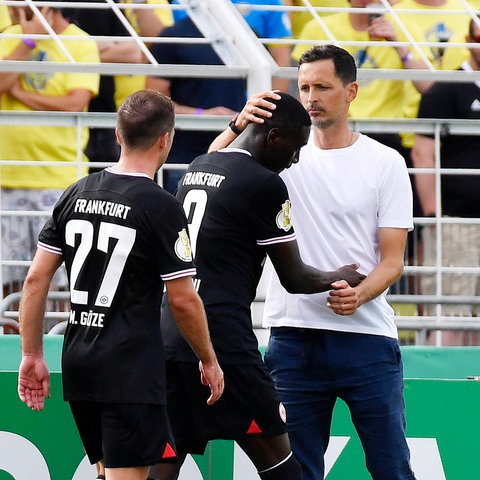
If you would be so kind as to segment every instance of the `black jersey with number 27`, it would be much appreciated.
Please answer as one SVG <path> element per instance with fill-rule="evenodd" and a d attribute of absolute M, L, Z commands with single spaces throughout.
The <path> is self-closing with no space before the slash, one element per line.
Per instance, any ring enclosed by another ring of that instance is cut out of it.
<path fill-rule="evenodd" d="M 164 384 L 164 362 L 160 324 L 160 308 L 164 282 L 185 276 L 195 275 L 184 212 L 178 201 L 144 174 L 121 174 L 108 169 L 81 179 L 65 191 L 40 235 L 38 244 L 39 248 L 62 255 L 68 272 L 71 296 L 71 311 L 65 335 L 62 363 L 65 400 L 164 404 L 165 399 Z"/>

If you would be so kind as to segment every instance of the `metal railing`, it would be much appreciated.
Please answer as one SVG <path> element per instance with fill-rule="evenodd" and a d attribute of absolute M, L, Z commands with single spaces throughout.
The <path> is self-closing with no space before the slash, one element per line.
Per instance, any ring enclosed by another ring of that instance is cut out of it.
<path fill-rule="evenodd" d="M 480 305 L 480 297 L 446 296 L 441 294 L 431 295 L 407 291 L 390 293 L 388 297 L 397 312 L 397 324 L 400 330 L 407 332 L 413 331 L 413 338 L 408 332 L 409 343 L 426 343 L 425 332 L 429 330 L 459 330 L 480 331 L 480 320 L 476 317 L 450 317 L 442 315 L 441 308 L 437 309 L 436 314 L 428 316 L 421 313 L 421 306 L 429 305 L 468 304 L 476 306 Z M 409 131 L 432 134 L 438 144 L 442 132 L 447 130 L 451 135 L 472 134 L 480 134 L 480 122 L 470 120 L 430 120 L 426 121 L 412 120 L 359 120 L 351 119 L 351 127 L 363 133 Z M 0 124 L 24 124 L 27 120 L 28 124 L 49 125 L 73 125 L 77 128 L 88 127 L 100 127 L 115 128 L 115 114 L 32 112 L 26 115 L 25 112 L 12 112 L 0 111 Z M 427 274 L 440 275 L 446 273 L 470 274 L 480 277 L 480 269 L 473 267 L 450 267 L 441 265 L 423 266 L 415 259 L 409 264 L 409 255 L 406 255 L 403 281 L 407 282 Z M 230 118 L 221 116 L 202 117 L 191 115 L 177 115 L 177 126 L 182 128 L 221 131 L 226 127 Z M 458 223 L 480 223 L 480 219 L 444 218 L 439 216 L 434 218 L 419 217 L 414 219 L 416 226 L 437 224 L 435 225 Z M 6 297 L 3 301 L 3 310 L 0 314 L 0 318 L 11 322 L 18 318 L 18 312 L 6 307 L 17 302 L 18 297 Z M 457 169 L 440 169 L 439 164 L 433 169 L 409 169 L 412 174 L 433 173 L 445 175 L 459 173 Z M 0 205 L 0 216 L 25 215 L 45 215 L 45 212 L 24 211 L 20 212 L 6 210 Z M 29 261 L 22 262 L 4 258 L 0 255 L 0 266 L 18 265 L 28 267 Z M 17 164 L 20 168 L 26 164 L 39 166 L 39 162 L 20 162 L 0 162 L 0 166 L 6 163 L 10 165 Z M 51 316 L 63 319 L 68 315 L 64 312 L 52 312 Z M 167 165 L 161 168 L 184 168 L 184 165 Z M 475 170 L 469 171 L 461 170 L 462 174 L 480 174 Z M 261 303 L 263 298 L 261 290 L 255 301 Z M 255 326 L 260 329 L 260 321 L 257 315 L 255 319 Z M 68 298 L 68 293 L 58 292 L 63 299 Z M 441 196 L 441 191 L 437 188 L 437 195 Z"/>
<path fill-rule="evenodd" d="M 53 71 L 78 72 L 97 72 L 103 75 L 160 75 L 164 77 L 197 77 L 246 78 L 249 94 L 270 88 L 272 76 L 296 79 L 297 67 L 279 67 L 268 54 L 264 46 L 273 40 L 255 37 L 235 6 L 228 0 L 183 0 L 179 6 L 170 5 L 161 8 L 187 9 L 206 39 L 178 39 L 143 37 L 129 28 L 132 37 L 114 37 L 118 41 L 135 41 L 140 45 L 148 61 L 144 64 L 108 63 L 96 64 L 56 63 L 33 61 L 0 61 L 0 72 L 49 72 Z M 464 329 L 474 332 L 480 330 L 480 321 L 475 317 L 450 317 L 442 315 L 442 305 L 467 303 L 476 306 L 480 303 L 479 297 L 444 296 L 439 290 L 436 295 L 427 295 L 400 287 L 388 296 L 397 311 L 397 324 L 406 342 L 425 343 L 428 330 L 444 331 Z M 365 133 L 386 133 L 409 132 L 434 135 L 437 151 L 442 133 L 480 135 L 480 122 L 468 120 L 437 120 L 351 119 L 352 129 Z M 82 127 L 97 128 L 115 128 L 115 113 L 26 112 L 0 111 L 0 125 L 34 125 L 74 126 L 79 132 Z M 174 42 L 188 43 L 210 42 L 224 61 L 225 65 L 160 65 L 143 49 L 147 43 Z M 471 83 L 480 80 L 480 72 L 426 70 L 390 70 L 359 68 L 358 73 L 359 81 L 377 79 L 450 81 Z M 441 265 L 425 266 L 407 254 L 403 282 L 414 282 L 426 274 L 432 274 L 439 278 L 450 271 L 480 276 L 477 268 L 454 268 Z M 177 115 L 176 122 L 177 129 L 221 131 L 228 125 L 230 117 L 215 116 Z M 111 1 L 94 3 L 90 2 L 56 2 L 25 0 L 0 1 L 0 5 L 34 5 L 37 9 L 46 6 L 67 7 L 110 8 L 117 11 L 133 6 Z M 18 310 L 12 307 L 18 303 L 18 297 L 6 296 L 0 307 L 0 325 L 17 328 Z M 308 0 L 302 0 L 303 6 L 284 7 L 288 12 L 308 11 L 322 23 L 319 14 L 344 11 L 344 8 L 326 7 L 313 7 Z M 449 219 L 438 216 L 434 218 L 414 218 L 415 226 L 434 224 L 440 229 L 443 224 L 450 222 L 479 222 L 479 219 Z M 410 169 L 410 174 L 434 173 L 438 176 L 459 173 L 453 169 L 441 169 L 438 157 L 435 169 Z M 25 215 L 44 215 L 44 212 L 25 211 L 17 212 L 4 209 L 0 201 L 0 216 Z M 0 266 L 28 266 L 30 261 L 19 262 L 3 257 L 0 249 Z M 407 44 L 415 47 L 446 46 L 435 42 L 416 42 L 410 38 Z M 52 319 L 63 320 L 68 314 L 63 311 L 51 311 Z M 7 165 L 32 166 L 40 162 L 9 161 Z M 294 45 L 299 40 L 291 39 L 275 39 L 273 43 Z M 436 307 L 435 315 L 423 315 L 422 306 Z M 466 12 L 474 19 L 476 15 L 466 0 L 462 0 Z M 272 10 L 279 7 L 251 5 L 251 8 Z M 478 175 L 477 171 L 461 170 L 461 174 Z M 77 166 L 80 175 L 82 163 L 78 161 L 69 163 Z M 387 0 L 381 0 L 383 7 L 392 10 Z M 261 307 L 262 295 L 260 290 L 256 304 Z M 167 164 L 162 169 L 185 167 Z M 63 302 L 69 293 L 58 292 Z M 440 189 L 437 189 L 437 205 L 440 205 Z M 135 8 L 152 8 L 155 6 L 146 4 Z M 346 46 L 355 42 L 334 42 Z M 260 327 L 257 314 L 254 326 Z M 49 35 L 56 37 L 55 32 L 49 31 Z M 92 163 L 92 167 L 106 164 Z M 458 46 L 470 46 L 461 42 Z M 455 10 L 452 15 L 461 13 Z"/>

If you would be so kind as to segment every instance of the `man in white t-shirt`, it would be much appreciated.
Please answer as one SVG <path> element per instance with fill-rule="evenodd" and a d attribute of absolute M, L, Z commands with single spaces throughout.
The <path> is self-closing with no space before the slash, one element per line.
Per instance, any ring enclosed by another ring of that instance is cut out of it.
<path fill-rule="evenodd" d="M 324 476 L 324 454 L 328 446 L 333 408 L 338 397 L 343 399 L 349 408 L 365 452 L 367 468 L 374 480 L 415 480 L 409 461 L 410 455 L 405 436 L 405 417 L 403 391 L 403 368 L 393 310 L 385 299 L 386 290 L 402 275 L 406 234 L 413 228 L 411 186 L 404 160 L 398 152 L 350 129 L 348 122 L 348 110 L 357 93 L 356 69 L 353 57 L 343 49 L 332 45 L 313 47 L 300 58 L 298 78 L 300 100 L 310 115 L 313 127 L 308 144 L 300 150 L 300 162 L 280 174 L 287 186 L 292 204 L 292 216 L 302 257 L 307 264 L 325 269 L 359 260 L 359 270 L 368 276 L 360 285 L 313 295 L 291 295 L 284 290 L 275 276 L 270 280 L 265 307 L 265 325 L 271 328 L 271 335 L 265 359 L 287 411 L 287 424 L 293 450 L 303 469 L 304 480 L 322 480 Z M 210 149 L 216 149 L 232 141 L 235 132 L 243 129 L 249 120 L 258 122 L 263 108 L 271 108 L 267 98 L 274 96 L 272 91 L 251 97 L 233 125 L 219 136 Z"/>

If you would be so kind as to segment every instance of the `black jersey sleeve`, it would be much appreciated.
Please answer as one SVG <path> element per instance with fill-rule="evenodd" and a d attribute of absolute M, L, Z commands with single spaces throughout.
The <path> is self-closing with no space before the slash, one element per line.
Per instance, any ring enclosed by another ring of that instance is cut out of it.
<path fill-rule="evenodd" d="M 72 198 L 77 187 L 77 184 L 73 184 L 65 190 L 55 205 L 51 216 L 47 221 L 41 231 L 38 238 L 37 247 L 50 252 L 58 254 L 63 254 L 63 236 L 60 223 L 62 215 L 68 210 L 68 206 Z"/>
<path fill-rule="evenodd" d="M 188 231 L 187 221 L 183 209 L 177 199 L 170 195 L 166 195 L 161 199 L 164 204 L 164 208 L 155 210 L 147 213 L 153 216 L 152 246 L 158 251 L 158 259 L 160 267 L 160 274 L 163 281 L 171 280 L 185 276 L 193 276 L 197 273 L 193 262 L 192 253 Z"/>
<path fill-rule="evenodd" d="M 256 233 L 257 244 L 262 245 L 266 245 L 288 241 L 295 239 L 295 233 L 290 218 L 290 202 L 287 189 L 282 179 L 277 175 L 271 175 L 257 191 L 252 200 L 252 204 L 251 208 L 253 215 L 253 221 Z"/>
<path fill-rule="evenodd" d="M 58 235 L 58 231 L 55 226 L 52 216 L 47 222 L 40 233 L 37 244 L 37 248 L 50 252 L 55 254 L 62 255 L 62 250 L 61 243 L 60 239 Z"/>

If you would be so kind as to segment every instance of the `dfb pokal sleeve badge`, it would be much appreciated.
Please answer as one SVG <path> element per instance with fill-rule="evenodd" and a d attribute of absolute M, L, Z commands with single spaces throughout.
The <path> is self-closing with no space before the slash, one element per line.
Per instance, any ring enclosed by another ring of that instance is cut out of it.
<path fill-rule="evenodd" d="M 182 260 L 186 262 L 192 261 L 192 252 L 188 235 L 186 229 L 182 229 L 178 234 L 178 238 L 175 243 L 175 252 L 178 257 Z"/>
<path fill-rule="evenodd" d="M 276 223 L 279 228 L 285 231 L 289 231 L 292 226 L 291 221 L 291 204 L 290 200 L 286 200 L 282 205 L 281 211 L 277 214 L 276 219 Z"/>

